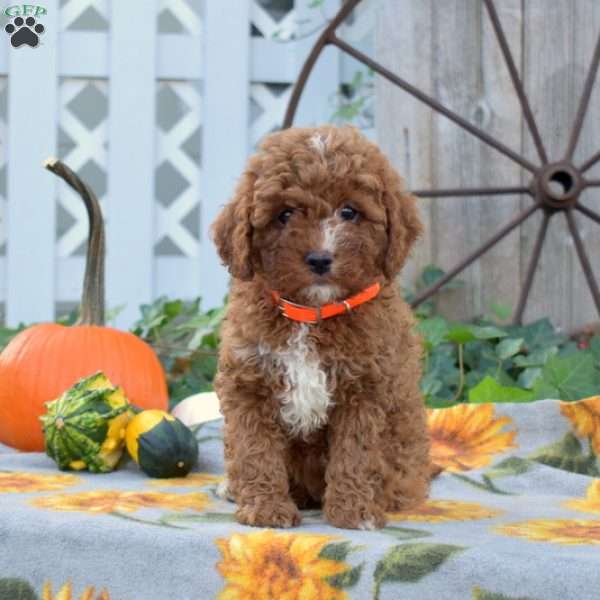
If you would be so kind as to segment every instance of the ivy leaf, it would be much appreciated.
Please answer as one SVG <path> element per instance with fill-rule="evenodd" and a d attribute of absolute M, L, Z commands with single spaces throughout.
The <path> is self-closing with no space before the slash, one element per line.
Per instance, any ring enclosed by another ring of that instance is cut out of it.
<path fill-rule="evenodd" d="M 578 346 L 577 342 L 571 340 L 566 343 L 559 348 L 558 356 L 565 357 L 573 355 L 577 353 L 581 350 Z"/>
<path fill-rule="evenodd" d="M 590 350 L 595 360 L 596 364 L 600 364 L 600 336 L 596 335 L 590 340 L 589 345 Z"/>
<path fill-rule="evenodd" d="M 532 465 L 530 461 L 516 456 L 512 456 L 503 460 L 490 469 L 485 472 L 485 476 L 489 479 L 496 479 L 511 476 L 520 475 L 525 473 L 531 469 Z"/>
<path fill-rule="evenodd" d="M 509 334 L 507 332 L 497 327 L 488 325 L 486 326 L 474 326 L 473 329 L 476 338 L 480 340 L 485 340 L 503 338 Z"/>
<path fill-rule="evenodd" d="M 589 353 L 581 351 L 575 354 L 565 357 L 555 356 L 550 359 L 542 370 L 542 376 L 535 385 L 533 392 L 536 399 L 553 398 L 567 401 L 580 399 L 598 394 L 600 390 L 600 383 L 598 373 L 595 367 L 593 356 Z"/>
<path fill-rule="evenodd" d="M 22 579 L 12 578 L 2 578 L 0 581 L 0 600 L 38 600 L 38 596 L 32 586 L 26 581 Z"/>
<path fill-rule="evenodd" d="M 494 302 L 490 306 L 491 310 L 498 320 L 504 321 L 510 317 L 513 309 L 509 306 Z"/>
<path fill-rule="evenodd" d="M 443 387 L 443 382 L 437 378 L 436 374 L 429 372 L 421 380 L 421 390 L 424 395 L 429 396 L 435 396 Z"/>
<path fill-rule="evenodd" d="M 363 83 L 364 74 L 362 70 L 357 70 L 354 75 L 351 82 L 350 83 L 351 87 L 355 89 L 360 87 Z"/>
<path fill-rule="evenodd" d="M 416 327 L 417 332 L 422 335 L 427 346 L 431 348 L 436 346 L 443 342 L 448 331 L 448 324 L 446 320 L 440 317 L 434 317 L 432 318 L 422 320 Z"/>
<path fill-rule="evenodd" d="M 458 343 L 465 343 L 477 340 L 482 340 L 502 338 L 507 336 L 507 333 L 496 327 L 492 326 L 481 326 L 465 324 L 460 324 L 452 327 L 446 334 L 446 340 Z"/>
<path fill-rule="evenodd" d="M 468 392 L 468 399 L 470 403 L 490 403 L 513 402 L 528 402 L 534 400 L 534 394 L 530 391 L 515 387 L 502 386 L 492 377 L 488 375 Z"/>
<path fill-rule="evenodd" d="M 458 375 L 458 369 L 456 365 L 456 348 L 449 344 L 444 344 L 434 348 L 429 357 L 429 372 L 436 373 L 441 380 L 447 383 L 455 381 Z"/>
<path fill-rule="evenodd" d="M 455 325 L 446 333 L 445 338 L 446 341 L 454 342 L 460 344 L 464 344 L 468 342 L 474 341 L 477 339 L 473 331 L 473 326 L 468 325 Z"/>
<path fill-rule="evenodd" d="M 117 316 L 122 313 L 122 311 L 126 308 L 127 304 L 123 303 L 111 308 L 106 310 L 105 321 L 110 324 L 113 323 Z"/>
<path fill-rule="evenodd" d="M 444 270 L 432 264 L 425 266 L 421 275 L 421 286 L 427 288 L 438 282 L 446 273 Z M 464 287 L 464 281 L 459 279 L 453 278 L 442 286 L 440 290 L 458 289 Z"/>
<path fill-rule="evenodd" d="M 525 368 L 530 367 L 543 367 L 550 358 L 558 353 L 558 346 L 551 346 L 549 347 L 543 348 L 536 350 L 530 354 L 526 355 L 520 355 L 515 357 L 514 362 L 516 366 Z"/>
<path fill-rule="evenodd" d="M 437 569 L 450 557 L 454 554 L 465 549 L 464 547 L 442 544 L 413 543 L 394 546 L 387 553 L 377 564 L 374 574 L 377 591 L 383 582 L 416 582 Z"/>
<path fill-rule="evenodd" d="M 482 371 L 476 370 L 472 370 L 466 373 L 465 380 L 465 384 L 468 388 L 472 388 L 479 384 L 488 374 L 488 373 Z"/>
<path fill-rule="evenodd" d="M 489 372 L 494 373 L 498 368 L 499 359 L 495 351 L 494 341 L 484 340 L 471 341 L 464 346 L 464 363 L 473 371 L 482 371 L 482 376 L 476 379 L 474 383 L 479 382 L 483 376 Z"/>
<path fill-rule="evenodd" d="M 551 346 L 557 346 L 566 342 L 568 337 L 557 333 L 555 329 L 547 317 L 526 325 L 510 328 L 510 333 L 515 337 L 524 337 L 527 348 L 531 351 L 540 348 Z"/>
<path fill-rule="evenodd" d="M 73 326 L 79 318 L 79 307 L 76 307 L 67 313 L 60 316 L 56 319 L 56 322 L 67 327 Z"/>
<path fill-rule="evenodd" d="M 331 117 L 331 120 L 343 120 L 350 121 L 357 117 L 363 109 L 366 102 L 367 98 L 363 96 L 351 102 L 347 102 L 340 105 Z"/>
<path fill-rule="evenodd" d="M 524 342 L 524 338 L 506 338 L 502 339 L 496 347 L 496 355 L 502 360 L 504 360 L 514 356 L 520 351 L 523 346 Z"/>
<path fill-rule="evenodd" d="M 519 385 L 526 389 L 531 390 L 535 387 L 536 382 L 538 381 L 542 374 L 542 368 L 527 368 L 522 371 L 519 376 L 517 382 Z"/>

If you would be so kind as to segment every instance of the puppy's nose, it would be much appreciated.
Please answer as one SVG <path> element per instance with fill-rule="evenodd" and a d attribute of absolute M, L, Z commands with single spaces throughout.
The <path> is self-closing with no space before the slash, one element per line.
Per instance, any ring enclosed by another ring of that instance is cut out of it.
<path fill-rule="evenodd" d="M 329 253 L 315 252 L 311 252 L 306 255 L 305 259 L 306 265 L 307 263 L 312 271 L 320 275 L 324 274 L 330 271 L 331 266 L 332 262 L 332 258 Z"/>

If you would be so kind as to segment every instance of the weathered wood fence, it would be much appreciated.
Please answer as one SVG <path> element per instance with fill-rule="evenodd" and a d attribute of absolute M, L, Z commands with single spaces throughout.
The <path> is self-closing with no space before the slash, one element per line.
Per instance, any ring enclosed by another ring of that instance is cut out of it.
<path fill-rule="evenodd" d="M 383 0 L 378 16 L 377 57 L 386 66 L 529 159 L 537 161 L 534 144 L 524 122 L 521 109 L 482 0 L 447 0 L 441 1 Z M 496 0 L 497 10 L 551 161 L 563 157 L 600 28 L 600 3 L 593 0 Z M 378 80 L 377 109 L 378 140 L 414 189 L 528 185 L 530 174 L 388 82 Z M 411 273 L 431 262 L 449 269 L 532 202 L 529 197 L 492 196 L 467 198 L 442 198 L 421 201 L 429 233 L 417 249 Z M 562 215 L 552 218 L 524 320 L 547 316 L 566 330 L 599 320 Z M 507 237 L 460 276 L 466 283 L 462 289 L 445 293 L 441 305 L 450 315 L 469 316 L 487 313 L 493 301 L 515 306 L 541 219 L 536 217 Z M 600 149 L 600 85 L 597 81 L 574 159 L 579 165 Z M 600 277 L 600 227 L 577 213 L 576 217 L 595 272 Z M 589 188 L 581 201 L 592 208 L 599 209 L 597 188 Z M 586 175 L 595 180 L 600 172 L 598 165 Z"/>

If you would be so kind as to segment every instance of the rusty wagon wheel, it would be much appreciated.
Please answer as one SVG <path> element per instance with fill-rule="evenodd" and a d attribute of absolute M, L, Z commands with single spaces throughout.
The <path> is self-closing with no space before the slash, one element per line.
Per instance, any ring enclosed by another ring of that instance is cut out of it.
<path fill-rule="evenodd" d="M 559 213 L 563 213 L 596 308 L 600 316 L 600 292 L 574 216 L 574 211 L 578 211 L 600 225 L 600 214 L 578 202 L 580 195 L 587 187 L 600 187 L 600 180 L 587 179 L 584 174 L 600 160 L 600 150 L 580 165 L 574 165 L 573 157 L 581 132 L 600 62 L 600 37 L 596 44 L 565 154 L 558 162 L 549 160 L 497 13 L 493 0 L 482 0 L 485 6 L 536 148 L 540 164 L 534 164 L 493 137 L 457 114 L 335 35 L 338 28 L 362 0 L 347 0 L 318 38 L 301 70 L 286 111 L 283 128 L 291 127 L 306 82 L 323 49 L 328 45 L 335 46 L 403 90 L 524 168 L 532 174 L 529 186 L 516 185 L 512 186 L 423 190 L 411 190 L 416 195 L 426 198 L 528 194 L 532 199 L 532 204 L 509 222 L 430 287 L 422 291 L 412 302 L 413 308 L 421 304 L 536 212 L 542 211 L 543 219 L 535 241 L 516 309 L 513 316 L 513 322 L 521 323 L 524 310 L 530 292 L 551 217 Z"/>

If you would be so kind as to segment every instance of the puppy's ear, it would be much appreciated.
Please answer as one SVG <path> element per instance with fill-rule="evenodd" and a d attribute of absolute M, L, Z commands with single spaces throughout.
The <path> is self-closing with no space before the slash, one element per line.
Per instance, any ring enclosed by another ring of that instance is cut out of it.
<path fill-rule="evenodd" d="M 211 236 L 216 246 L 219 255 L 233 277 L 245 280 L 253 279 L 254 271 L 252 261 L 252 238 L 253 230 L 250 218 L 254 184 L 256 178 L 254 174 L 246 172 L 242 177 L 231 200 L 222 210 L 211 227 Z"/>
<path fill-rule="evenodd" d="M 387 229 L 388 245 L 384 262 L 384 272 L 386 276 L 390 280 L 397 276 L 405 262 L 413 245 L 423 232 L 423 227 L 418 213 L 416 197 L 404 190 L 403 182 L 397 174 L 390 169 L 385 188 L 384 195 L 387 217 Z"/>

